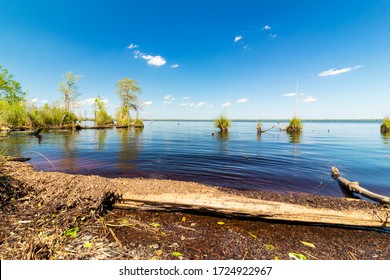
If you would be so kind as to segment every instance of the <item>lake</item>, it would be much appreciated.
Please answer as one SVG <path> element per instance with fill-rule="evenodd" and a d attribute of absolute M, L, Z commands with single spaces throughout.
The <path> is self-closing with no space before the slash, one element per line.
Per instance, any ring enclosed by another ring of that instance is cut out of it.
<path fill-rule="evenodd" d="M 263 190 L 291 193 L 304 193 L 337 196 L 343 196 L 336 181 L 331 178 L 330 166 L 336 166 L 347 179 L 360 182 L 361 186 L 378 193 L 390 196 L 390 136 L 385 136 L 379 133 L 380 122 L 363 122 L 354 121 L 348 122 L 312 121 L 303 122 L 304 128 L 301 136 L 292 137 L 277 127 L 260 135 L 256 134 L 256 121 L 234 121 L 227 135 L 220 135 L 211 121 L 146 121 L 144 130 L 125 129 L 83 130 L 77 132 L 67 131 L 56 131 L 44 132 L 40 141 L 35 137 L 18 134 L 10 134 L 6 140 L 0 141 L 0 149 L 6 150 L 8 154 L 31 157 L 31 162 L 37 170 L 52 171 L 59 171 L 76 174 L 93 174 L 109 177 L 138 177 L 192 181 L 238 189 Z M 273 126 L 277 122 L 263 122 L 263 130 Z M 283 128 L 288 123 L 280 123 Z"/>

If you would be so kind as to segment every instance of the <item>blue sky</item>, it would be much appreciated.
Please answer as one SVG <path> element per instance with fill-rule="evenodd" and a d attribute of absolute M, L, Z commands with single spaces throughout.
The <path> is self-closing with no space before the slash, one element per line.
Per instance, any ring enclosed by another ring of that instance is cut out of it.
<path fill-rule="evenodd" d="M 288 1 L 241 0 L 237 1 L 198 0 L 162 1 L 125 1 L 121 0 L 103 1 L 42 1 L 2 0 L 0 12 L 0 65 L 8 69 L 27 91 L 29 100 L 38 104 L 61 100 L 61 94 L 58 90 L 62 75 L 69 71 L 82 76 L 78 83 L 81 94 L 79 112 L 91 114 L 93 109 L 90 103 L 98 94 L 106 99 L 110 114 L 114 114 L 120 103 L 115 93 L 116 81 L 126 77 L 137 80 L 142 90 L 141 99 L 145 102 L 141 117 L 149 118 L 211 119 L 222 113 L 234 119 L 275 119 L 290 118 L 295 114 L 304 119 L 339 118 L 382 118 L 390 113 L 390 0 L 370 1 L 366 0 Z"/>

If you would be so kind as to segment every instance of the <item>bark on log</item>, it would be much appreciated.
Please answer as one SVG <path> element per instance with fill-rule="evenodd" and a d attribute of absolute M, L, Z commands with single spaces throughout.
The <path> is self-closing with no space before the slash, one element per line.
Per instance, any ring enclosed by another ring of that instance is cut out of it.
<path fill-rule="evenodd" d="M 322 208 L 318 208 L 273 201 L 268 201 L 229 194 L 223 192 L 181 193 L 137 194 L 128 192 L 123 194 L 121 200 L 114 204 L 114 208 L 150 210 L 192 210 L 205 212 L 209 212 L 239 216 L 251 217 L 274 220 L 327 224 L 340 225 L 372 227 L 390 227 L 389 217 L 390 211 L 384 210 L 359 210 L 355 209 L 341 210 L 337 210 Z"/>
<path fill-rule="evenodd" d="M 390 197 L 385 196 L 371 192 L 364 188 L 359 185 L 359 182 L 352 182 L 342 177 L 339 171 L 336 167 L 331 167 L 332 176 L 338 183 L 344 193 L 348 196 L 355 198 L 358 198 L 353 194 L 355 193 L 359 194 L 374 201 L 384 204 L 390 204 Z"/>

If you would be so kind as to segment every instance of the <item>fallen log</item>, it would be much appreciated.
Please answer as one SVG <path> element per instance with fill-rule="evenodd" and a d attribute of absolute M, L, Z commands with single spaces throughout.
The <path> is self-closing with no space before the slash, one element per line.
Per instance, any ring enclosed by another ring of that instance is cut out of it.
<path fill-rule="evenodd" d="M 313 223 L 354 226 L 375 227 L 390 227 L 389 218 L 390 214 L 390 210 L 383 209 L 379 210 L 367 209 L 369 210 L 353 209 L 336 210 L 329 208 L 319 208 L 274 201 L 269 201 L 230 194 L 221 191 L 199 192 L 194 192 L 190 193 L 155 193 L 143 194 L 128 192 L 122 194 L 121 200 L 117 201 L 113 206 L 114 208 L 129 209 L 152 210 L 187 210 L 218 213 L 226 215 L 250 217 L 274 220 Z"/>
<path fill-rule="evenodd" d="M 333 179 L 335 179 L 344 193 L 346 195 L 353 198 L 359 198 L 354 195 L 356 193 L 374 201 L 384 204 L 390 204 L 390 197 L 389 197 L 374 193 L 364 188 L 359 185 L 359 182 L 352 182 L 342 177 L 339 171 L 336 167 L 332 167 L 331 170 Z"/>
<path fill-rule="evenodd" d="M 31 160 L 31 158 L 29 157 L 25 158 L 27 157 L 20 157 L 8 156 L 4 156 L 4 159 L 7 161 L 25 162 Z"/>

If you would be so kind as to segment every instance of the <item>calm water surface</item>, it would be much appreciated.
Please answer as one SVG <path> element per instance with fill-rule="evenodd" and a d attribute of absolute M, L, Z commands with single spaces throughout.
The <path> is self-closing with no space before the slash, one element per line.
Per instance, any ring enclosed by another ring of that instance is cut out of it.
<path fill-rule="evenodd" d="M 379 134 L 379 122 L 304 122 L 304 130 L 301 136 L 293 138 L 284 132 L 274 129 L 259 136 L 256 132 L 256 122 L 234 122 L 227 136 L 221 136 L 213 126 L 212 121 L 146 121 L 143 131 L 120 129 L 96 130 L 84 130 L 77 132 L 62 131 L 42 133 L 41 141 L 34 137 L 15 134 L 0 142 L 0 147 L 6 148 L 10 154 L 32 157 L 31 162 L 37 170 L 54 171 L 61 171 L 80 174 L 94 174 L 110 177 L 141 177 L 193 181 L 240 189 L 247 189 L 311 193 L 335 196 L 343 196 L 336 182 L 331 178 L 330 171 L 331 166 L 337 166 L 345 177 L 351 180 L 360 182 L 362 186 L 390 197 L 390 138 Z M 263 122 L 263 129 L 273 126 L 274 122 Z"/>

